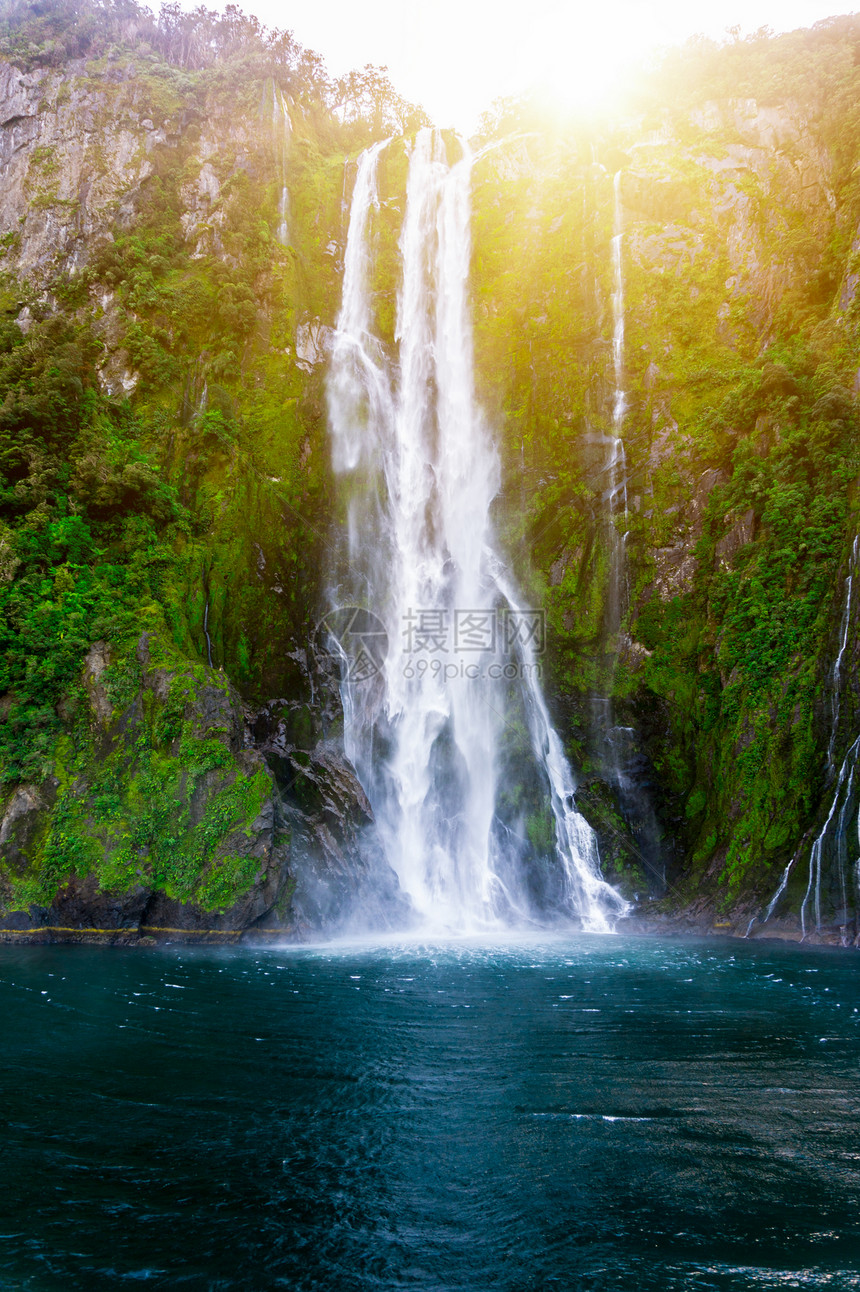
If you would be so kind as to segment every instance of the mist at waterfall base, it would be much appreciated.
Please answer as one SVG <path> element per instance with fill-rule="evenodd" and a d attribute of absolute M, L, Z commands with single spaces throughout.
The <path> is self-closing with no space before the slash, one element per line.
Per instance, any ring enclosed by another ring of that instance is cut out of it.
<path fill-rule="evenodd" d="M 673 942 L 580 934 L 556 940 L 248 950 L 6 947 L 0 968 L 0 1008 L 4 1022 L 0 1093 L 6 1121 L 0 1167 L 0 1287 L 47 1292 L 140 1285 L 173 1289 L 485 1292 L 557 1287 L 595 1292 L 719 1292 L 727 1289 L 860 1288 L 860 1172 L 855 1132 L 860 1114 L 860 960 L 831 949 L 707 940 Z"/>
<path fill-rule="evenodd" d="M 380 207 L 377 177 L 381 154 L 402 142 L 376 144 L 360 157 L 354 181 L 345 251 L 342 302 L 332 348 L 327 400 L 334 463 L 344 501 L 344 548 L 332 579 L 330 623 L 349 606 L 374 618 L 387 649 L 376 657 L 335 642 L 341 653 L 345 748 L 372 806 L 377 837 L 418 922 L 428 929 L 464 932 L 566 918 L 591 931 L 608 931 L 627 903 L 601 876 L 595 835 L 576 807 L 574 780 L 540 686 L 538 613 L 524 606 L 495 538 L 491 508 L 500 484 L 500 463 L 475 399 L 468 287 L 472 158 L 465 143 L 451 144 L 438 130 L 420 130 L 409 151 L 405 206 L 399 239 L 400 281 L 393 337 L 385 339 L 374 288 L 374 218 Z"/>

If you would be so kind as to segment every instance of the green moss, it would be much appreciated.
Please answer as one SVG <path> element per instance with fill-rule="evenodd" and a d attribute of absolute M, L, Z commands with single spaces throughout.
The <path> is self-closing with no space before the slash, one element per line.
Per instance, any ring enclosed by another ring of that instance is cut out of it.
<path fill-rule="evenodd" d="M 246 892 L 252 885 L 260 864 L 258 859 L 252 856 L 229 855 L 220 858 L 211 864 L 204 879 L 195 890 L 194 898 L 206 910 L 224 910 L 233 904 L 239 896 Z"/>
<path fill-rule="evenodd" d="M 31 843 L 26 874 L 7 875 L 12 909 L 51 903 L 58 889 L 75 876 L 95 875 L 101 890 L 122 893 L 141 883 L 156 888 L 181 901 L 197 900 L 209 909 L 230 905 L 249 888 L 262 863 L 249 854 L 255 840 L 253 827 L 273 789 L 265 768 L 246 773 L 231 753 L 224 723 L 201 728 L 201 714 L 214 712 L 200 697 L 201 689 L 221 691 L 226 705 L 232 702 L 223 677 L 201 666 L 189 666 L 163 636 L 152 633 L 146 639 L 150 673 L 138 661 L 139 648 L 119 657 L 99 679 L 114 708 L 107 729 L 92 722 L 84 705 L 71 736 L 57 742 L 51 771 L 60 788 L 43 833 Z M 166 697 L 159 701 L 149 679 L 160 689 L 159 676 L 168 681 Z M 247 848 L 236 846 L 239 838 L 247 840 Z"/>

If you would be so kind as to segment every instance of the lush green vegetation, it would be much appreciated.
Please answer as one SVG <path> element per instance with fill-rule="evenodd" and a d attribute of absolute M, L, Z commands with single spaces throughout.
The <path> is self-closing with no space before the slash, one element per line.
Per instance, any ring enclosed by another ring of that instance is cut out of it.
<path fill-rule="evenodd" d="M 0 733 L 0 773 L 6 783 L 45 776 L 50 769 L 55 741 L 64 727 L 58 712 L 63 697 L 78 683 L 82 657 L 93 641 L 121 639 L 136 631 L 147 606 L 164 596 L 176 541 L 191 528 L 188 513 L 178 503 L 175 489 L 164 481 L 141 443 L 142 425 L 129 408 L 111 408 L 98 392 L 94 367 L 96 343 L 87 327 L 56 315 L 35 326 L 25 339 L 14 324 L 5 323 L 0 371 L 0 438 L 3 478 L 0 499 L 4 580 L 0 588 L 0 689 L 6 695 Z"/>
<path fill-rule="evenodd" d="M 485 123 L 489 141 L 509 138 L 477 163 L 475 199 L 476 342 L 484 397 L 504 431 L 506 523 L 547 604 L 554 631 L 554 667 L 574 755 L 587 774 L 583 800 L 608 794 L 590 715 L 591 695 L 614 693 L 616 711 L 643 731 L 664 792 L 663 812 L 682 841 L 680 880 L 688 896 L 714 889 L 729 903 L 767 893 L 822 808 L 831 707 L 828 692 L 848 554 L 857 525 L 855 491 L 860 437 L 853 389 L 859 354 L 851 245 L 860 213 L 856 184 L 859 21 L 846 17 L 777 39 L 764 32 L 721 46 L 694 41 L 636 89 L 637 127 L 618 130 L 607 123 L 550 128 L 534 104 L 501 103 Z M 611 427 L 612 172 L 620 170 L 624 220 L 626 445 L 631 512 L 625 517 L 628 594 L 621 640 L 607 640 L 607 595 L 612 540 L 604 507 L 601 438 Z M 837 748 L 847 745 L 851 718 L 844 713 Z"/>
<path fill-rule="evenodd" d="M 351 160 L 370 140 L 411 131 L 426 119 L 372 66 L 333 80 L 315 54 L 229 5 L 223 14 L 164 5 L 157 18 L 133 0 L 11 0 L 0 19 L 0 56 L 41 76 L 43 121 L 90 113 L 96 128 L 82 166 L 105 190 L 83 257 L 57 256 L 21 270 L 27 220 L 0 235 L 0 770 L 7 795 L 28 784 L 51 800 L 5 899 L 41 903 L 74 873 L 93 872 L 104 887 L 128 890 L 140 881 L 216 910 L 250 889 L 260 868 L 246 835 L 272 786 L 221 733 L 200 729 L 194 709 L 206 689 L 249 702 L 307 699 L 300 655 L 313 632 L 335 503 L 325 440 L 324 331 L 336 318 Z M 675 880 L 731 901 L 767 890 L 820 811 L 829 733 L 826 694 L 848 550 L 856 528 L 858 338 L 855 234 L 860 218 L 860 20 L 846 17 L 788 36 L 689 44 L 637 87 L 626 125 L 547 122 L 534 104 L 502 103 L 488 116 L 474 173 L 473 281 L 479 393 L 500 440 L 505 479 L 497 519 L 551 625 L 555 701 L 584 780 L 583 799 L 621 873 L 638 885 L 643 874 L 594 736 L 593 695 L 612 696 L 618 718 L 640 727 L 681 862 Z M 606 512 L 605 443 L 612 424 L 611 299 L 615 172 L 619 170 L 624 219 L 626 443 L 629 513 L 613 522 L 627 534 L 623 624 L 609 632 L 609 569 L 618 541 Z M 393 338 L 406 148 L 396 143 L 380 158 L 380 206 L 372 215 L 378 334 Z M 29 208 L 67 228 L 90 213 L 62 184 L 70 158 L 62 141 L 32 145 L 25 189 Z M 105 643 L 113 718 L 98 717 L 83 661 L 96 643 Z M 122 129 L 137 159 L 120 180 L 97 132 Z M 152 635 L 169 688 L 158 688 L 135 654 L 143 633 Z M 523 799 L 532 844 L 544 846 L 548 819 Z M 855 703 L 845 701 L 838 740 L 844 745 Z"/>
<path fill-rule="evenodd" d="M 230 741 L 234 702 L 225 681 L 202 666 L 191 665 L 152 630 L 146 634 L 146 668 L 139 663 L 139 651 L 119 656 L 94 684 L 100 691 L 99 721 L 74 722 L 86 705 L 86 687 L 64 701 L 70 733 L 55 742 L 49 777 L 54 802 L 38 837 L 30 841 L 28 865 L 13 868 L 7 879 L 6 903 L 19 908 L 33 903 L 49 906 L 56 892 L 74 876 L 95 875 L 101 890 L 123 893 L 143 884 L 181 902 L 193 900 L 208 910 L 229 907 L 248 890 L 265 863 L 253 826 L 272 793 L 271 777 L 259 758 L 251 764 L 238 763 Z M 150 628 L 163 629 L 156 613 L 149 613 Z"/>
<path fill-rule="evenodd" d="M 93 873 L 104 888 L 127 891 L 140 882 L 207 908 L 229 906 L 250 885 L 261 866 L 247 831 L 273 787 L 267 773 L 246 767 L 236 747 L 198 729 L 194 697 L 227 687 L 225 673 L 249 701 L 305 695 L 298 658 L 313 630 L 330 507 L 321 366 L 296 354 L 317 319 L 332 320 L 339 296 L 339 272 L 331 241 L 341 233 L 344 158 L 380 135 L 423 123 L 423 114 L 396 95 L 383 69 L 368 68 L 333 81 L 316 55 L 230 6 L 224 13 L 164 6 L 157 18 L 132 0 L 15 0 L 0 19 L 0 55 L 49 77 L 39 112 L 67 115 L 73 139 L 79 111 L 136 133 L 148 164 L 128 206 L 117 203 L 72 273 L 60 257 L 23 276 L 14 271 L 24 238 L 18 231 L 3 239 L 0 290 L 0 772 L 7 795 L 20 785 L 37 786 L 47 810 L 21 836 L 24 857 L 5 878 L 6 902 L 45 904 L 69 876 Z M 60 197 L 64 148 L 38 144 L 30 155 L 26 191 L 31 201 L 63 222 L 77 218 L 77 206 Z M 82 665 L 93 644 L 110 655 L 115 719 L 104 731 Z M 160 642 L 161 670 L 173 678 L 168 699 L 135 661 L 142 632 Z M 86 156 L 95 183 L 109 173 L 114 160 L 96 141 Z M 282 239 L 281 184 L 289 164 L 288 238 Z M 206 132 L 215 132 L 216 156 L 207 172 Z M 62 74 L 71 58 L 86 60 L 74 76 Z M 191 688 L 177 711 L 174 688 Z"/>

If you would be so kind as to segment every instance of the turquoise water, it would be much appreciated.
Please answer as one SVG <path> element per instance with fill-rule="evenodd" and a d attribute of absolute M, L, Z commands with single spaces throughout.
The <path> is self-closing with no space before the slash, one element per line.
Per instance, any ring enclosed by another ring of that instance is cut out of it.
<path fill-rule="evenodd" d="M 0 1104 L 5 1122 L 0 1159 L 0 1289 L 94 1289 L 146 1285 L 170 1289 L 519 1290 L 552 1288 L 620 1292 L 722 1289 L 860 1288 L 860 957 L 846 952 L 704 940 L 673 942 L 581 936 L 533 943 L 244 950 L 0 948 Z"/>

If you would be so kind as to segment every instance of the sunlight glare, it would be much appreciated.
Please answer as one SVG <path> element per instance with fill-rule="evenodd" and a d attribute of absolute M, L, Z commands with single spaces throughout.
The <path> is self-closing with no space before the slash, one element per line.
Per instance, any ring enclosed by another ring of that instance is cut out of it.
<path fill-rule="evenodd" d="M 532 67 L 532 87 L 551 105 L 563 112 L 597 110 L 608 107 L 624 87 L 632 69 L 646 57 L 659 38 L 659 33 L 640 5 L 596 6 L 589 13 L 567 3 L 556 3 L 535 26 L 523 55 L 523 65 Z"/>

